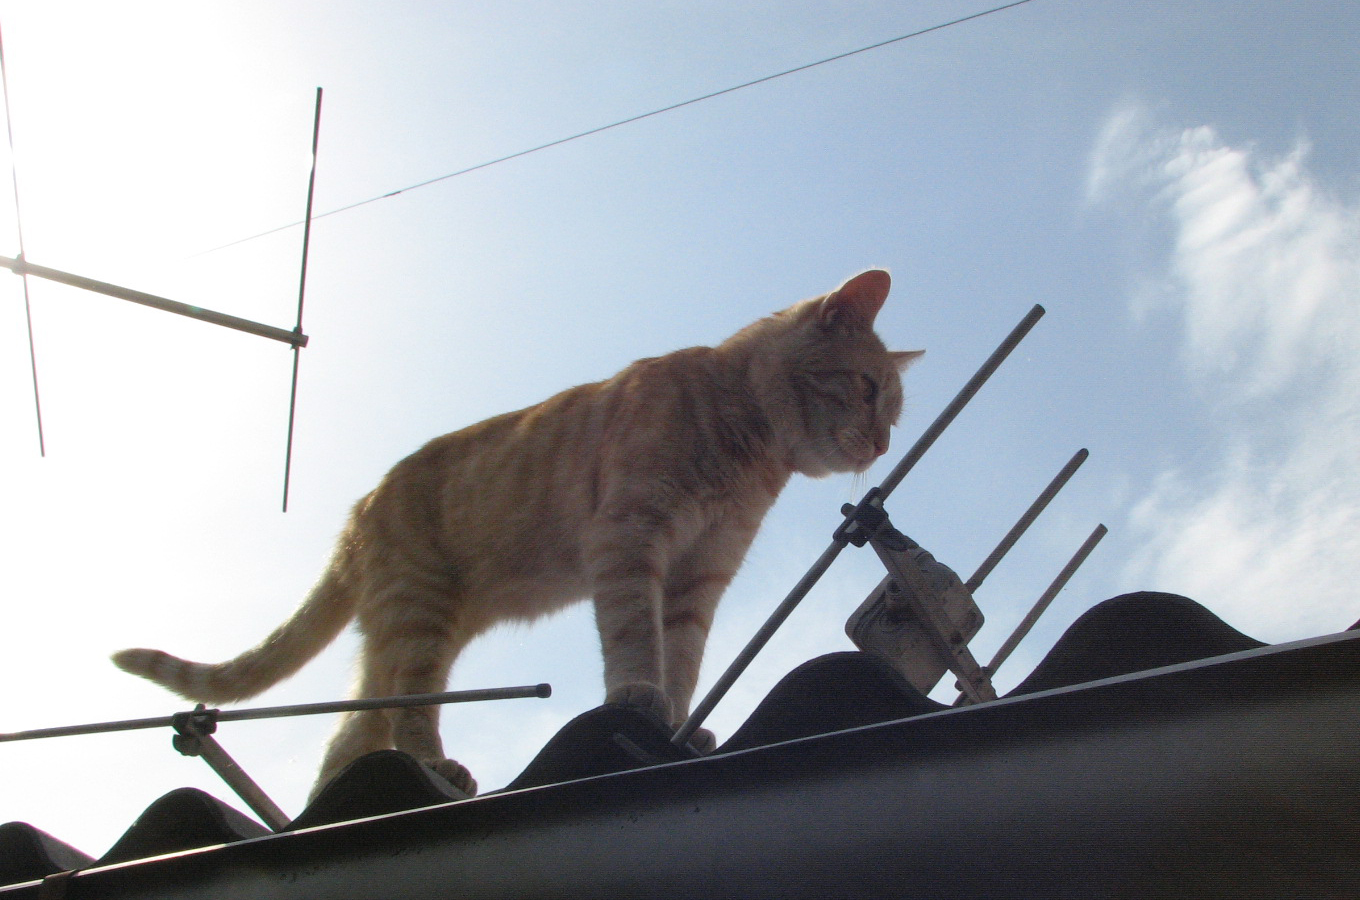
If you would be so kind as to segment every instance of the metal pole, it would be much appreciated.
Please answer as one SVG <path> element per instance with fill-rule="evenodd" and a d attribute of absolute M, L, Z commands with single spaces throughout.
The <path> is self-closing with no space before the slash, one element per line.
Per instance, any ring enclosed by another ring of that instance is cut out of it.
<path fill-rule="evenodd" d="M 311 162 L 305 212 L 301 267 L 295 334 L 301 334 L 313 205 L 323 90 L 318 86 L 316 95 Z M 287 513 L 290 480 L 300 354 L 300 346 L 294 344 L 286 449 L 282 511 Z"/>
<path fill-rule="evenodd" d="M 544 698 L 551 696 L 551 686 L 545 683 L 537 685 L 350 700 L 239 710 L 215 711 L 217 721 L 234 721 L 386 708 L 391 708 L 531 697 Z M 166 727 L 174 726 L 175 716 L 167 716 L 82 725 L 47 728 L 0 734 L 0 742 L 5 742 Z"/>
<path fill-rule="evenodd" d="M 677 746 L 685 744 L 741 674 L 829 567 L 845 546 L 844 541 L 834 541 L 818 559 L 750 640 L 673 736 L 672 743 Z"/>
<path fill-rule="evenodd" d="M 287 826 L 291 820 L 210 734 L 194 735 L 198 745 L 196 755 L 200 756 L 223 780 L 262 820 L 272 830 L 277 832 Z"/>
<path fill-rule="evenodd" d="M 449 703 L 528 698 L 546 698 L 552 696 L 551 684 L 543 683 L 538 685 L 483 689 L 325 702 L 244 710 L 226 710 L 218 714 L 218 721 L 236 721 L 353 711 L 435 705 Z"/>
<path fill-rule="evenodd" d="M 672 737 L 672 743 L 677 746 L 685 744 L 737 679 L 843 550 L 846 542 L 842 535 L 844 524 L 837 532 L 837 537 L 779 605 L 733 661 Z M 905 476 L 1017 345 L 1044 314 L 1043 307 L 1036 304 L 998 346 L 964 387 L 915 443 L 878 489 L 880 497 L 885 497 Z"/>
<path fill-rule="evenodd" d="M 964 585 L 970 593 L 974 592 L 1047 506 L 1089 456 L 1089 451 L 1083 447 L 1074 455 L 1030 506 L 1002 540 L 983 562 Z"/>
<path fill-rule="evenodd" d="M 0 267 L 7 268 L 19 275 L 30 275 L 140 304 L 217 325 L 283 342 L 295 347 L 306 346 L 308 339 L 307 335 L 175 301 L 31 263 L 25 260 L 0 256 Z"/>
<path fill-rule="evenodd" d="M 1035 603 L 1029 612 L 997 651 L 987 668 L 988 675 L 993 675 L 1029 632 L 1057 595 L 1087 558 L 1109 530 L 1102 524 L 1098 524 L 1081 546 Z M 962 693 L 954 705 L 968 702 Z"/>
<path fill-rule="evenodd" d="M 910 450 L 879 486 L 881 496 L 885 499 L 896 487 L 994 372 L 1045 313 L 1044 307 L 1036 304 L 1007 336 L 945 409 L 927 429 Z"/>

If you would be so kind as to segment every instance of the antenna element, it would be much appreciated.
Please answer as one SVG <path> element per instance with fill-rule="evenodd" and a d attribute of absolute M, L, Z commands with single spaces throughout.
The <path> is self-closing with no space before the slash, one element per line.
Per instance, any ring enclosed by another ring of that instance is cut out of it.
<path fill-rule="evenodd" d="M 309 180 L 305 213 L 301 268 L 295 333 L 302 335 L 302 321 L 311 225 L 323 90 L 317 86 Z M 294 349 L 287 433 L 282 511 L 287 513 L 291 470 L 291 462 L 296 408 L 300 346 L 294 345 Z"/>

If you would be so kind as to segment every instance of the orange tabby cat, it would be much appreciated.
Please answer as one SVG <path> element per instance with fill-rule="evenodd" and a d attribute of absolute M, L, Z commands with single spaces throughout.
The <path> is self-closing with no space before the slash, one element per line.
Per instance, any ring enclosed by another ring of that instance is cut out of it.
<path fill-rule="evenodd" d="M 899 373 L 924 351 L 888 352 L 871 326 L 890 289 L 886 271 L 864 272 L 834 292 L 759 320 L 716 347 L 697 347 L 635 362 L 612 379 L 567 390 L 541 403 L 437 438 L 398 464 L 354 509 L 329 568 L 298 611 L 262 643 L 230 661 L 214 665 L 186 662 L 157 650 L 135 649 L 115 653 L 114 662 L 193 701 L 215 704 L 244 700 L 295 673 L 356 618 L 363 642 L 357 697 L 441 692 L 456 656 L 473 637 L 504 620 L 529 620 L 592 596 L 603 649 L 606 702 L 652 707 L 674 725 L 686 719 L 714 611 L 764 516 L 791 475 L 862 471 L 885 451 L 902 403 Z M 325 756 L 315 791 L 352 760 L 373 750 L 394 747 L 418 758 L 470 794 L 477 788 L 466 768 L 445 757 L 438 731 L 438 706 L 352 713 L 343 718 Z"/>

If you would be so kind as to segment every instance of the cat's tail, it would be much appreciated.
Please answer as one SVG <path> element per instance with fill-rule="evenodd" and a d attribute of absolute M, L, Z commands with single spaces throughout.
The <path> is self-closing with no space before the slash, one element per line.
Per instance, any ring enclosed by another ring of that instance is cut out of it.
<path fill-rule="evenodd" d="M 231 660 L 216 664 L 190 662 L 153 649 L 126 649 L 112 655 L 113 662 L 126 671 L 146 678 L 191 701 L 210 704 L 231 703 L 249 698 L 294 674 L 337 637 L 353 616 L 355 605 L 353 592 L 347 589 L 334 565 L 322 578 L 293 616 L 255 647 Z"/>

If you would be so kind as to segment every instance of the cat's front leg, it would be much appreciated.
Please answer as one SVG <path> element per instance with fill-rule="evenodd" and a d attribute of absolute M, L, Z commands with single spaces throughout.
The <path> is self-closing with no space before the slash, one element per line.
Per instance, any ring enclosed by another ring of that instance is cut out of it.
<path fill-rule="evenodd" d="M 673 704 L 672 727 L 679 727 L 689 715 L 690 705 L 697 683 L 705 647 L 718 601 L 732 577 L 731 573 L 709 571 L 699 565 L 682 568 L 668 579 L 662 607 L 662 626 L 664 653 L 665 689 Z M 689 743 L 702 753 L 711 752 L 716 746 L 716 738 L 710 730 L 699 728 L 692 736 Z"/>
<path fill-rule="evenodd" d="M 665 581 L 662 608 L 665 690 L 674 705 L 674 726 L 679 727 L 689 715 L 690 705 L 697 683 L 707 641 L 719 601 L 738 570 L 758 526 L 758 521 L 734 516 L 717 524 L 701 536 L 688 551 L 675 560 Z M 689 741 L 699 752 L 708 753 L 716 747 L 716 739 L 710 730 L 699 728 Z"/>
<path fill-rule="evenodd" d="M 662 627 L 664 654 L 665 690 L 674 705 L 672 725 L 678 726 L 688 717 L 691 702 L 697 683 L 705 648 L 718 602 L 732 577 L 730 572 L 709 570 L 701 564 L 681 568 L 667 579 L 662 606 Z"/>
<path fill-rule="evenodd" d="M 650 709 L 669 723 L 672 718 L 672 704 L 666 693 L 662 640 L 660 554 L 650 548 L 634 544 L 601 547 L 594 558 L 594 605 L 603 654 L 606 703 L 621 703 Z"/>

